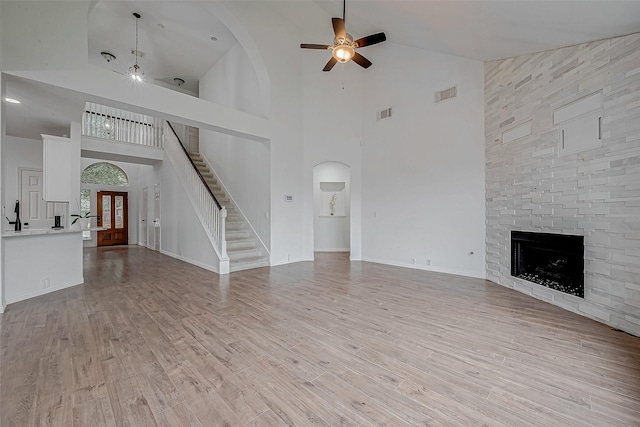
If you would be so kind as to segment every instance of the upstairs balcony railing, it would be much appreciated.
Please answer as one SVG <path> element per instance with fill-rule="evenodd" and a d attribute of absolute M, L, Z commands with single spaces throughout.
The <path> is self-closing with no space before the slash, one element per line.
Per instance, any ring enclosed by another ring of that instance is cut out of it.
<path fill-rule="evenodd" d="M 164 121 L 154 117 L 122 110 L 93 103 L 86 103 L 82 124 L 82 135 L 85 136 L 142 145 L 152 147 L 162 148 L 163 140 Z"/>

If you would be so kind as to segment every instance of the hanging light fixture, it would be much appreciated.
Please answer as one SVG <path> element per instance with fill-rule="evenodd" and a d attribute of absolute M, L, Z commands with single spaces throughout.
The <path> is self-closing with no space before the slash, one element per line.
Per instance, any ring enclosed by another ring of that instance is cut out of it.
<path fill-rule="evenodd" d="M 135 55 L 135 64 L 129 68 L 128 74 L 134 81 L 139 82 L 143 82 L 145 79 L 145 75 L 143 70 L 138 64 L 138 21 L 141 17 L 140 13 L 134 12 L 133 15 L 136 19 L 136 23 L 135 28 L 136 28 L 135 49 L 134 53 Z"/>

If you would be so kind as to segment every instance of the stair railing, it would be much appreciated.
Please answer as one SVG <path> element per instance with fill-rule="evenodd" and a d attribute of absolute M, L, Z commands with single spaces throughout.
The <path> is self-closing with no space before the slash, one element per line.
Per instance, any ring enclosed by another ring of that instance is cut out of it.
<path fill-rule="evenodd" d="M 85 106 L 82 123 L 82 135 L 92 137 L 136 144 L 157 148 L 162 148 L 163 125 L 163 120 L 154 117 L 93 103 L 87 102 Z"/>
<path fill-rule="evenodd" d="M 164 148 L 170 161 L 179 177 L 187 195 L 195 209 L 197 214 L 221 261 L 229 261 L 226 245 L 225 226 L 227 211 L 218 201 L 186 150 L 170 123 L 165 122 L 164 137 Z"/>

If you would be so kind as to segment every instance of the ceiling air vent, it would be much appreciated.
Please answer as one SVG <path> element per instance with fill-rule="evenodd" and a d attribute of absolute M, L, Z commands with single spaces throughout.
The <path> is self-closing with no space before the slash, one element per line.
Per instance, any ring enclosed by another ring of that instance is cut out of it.
<path fill-rule="evenodd" d="M 378 111 L 377 114 L 377 120 L 380 120 L 388 118 L 392 116 L 392 109 L 391 107 L 384 110 Z"/>
<path fill-rule="evenodd" d="M 455 86 L 435 93 L 435 102 L 438 103 L 442 101 L 456 97 L 457 93 L 457 89 Z"/>

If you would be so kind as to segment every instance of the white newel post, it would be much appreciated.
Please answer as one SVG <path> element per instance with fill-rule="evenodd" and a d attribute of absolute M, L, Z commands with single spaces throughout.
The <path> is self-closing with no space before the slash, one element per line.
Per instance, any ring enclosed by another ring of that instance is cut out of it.
<path fill-rule="evenodd" d="M 226 238 L 225 225 L 227 214 L 226 208 L 222 205 L 220 212 L 220 241 L 221 255 L 222 259 L 228 260 L 227 251 Z"/>
<path fill-rule="evenodd" d="M 221 255 L 220 266 L 220 274 L 228 274 L 230 269 L 230 260 L 227 254 L 226 234 L 225 230 L 225 226 L 227 214 L 226 208 L 222 205 L 220 212 L 220 218 L 219 222 L 220 230 L 220 251 Z"/>

